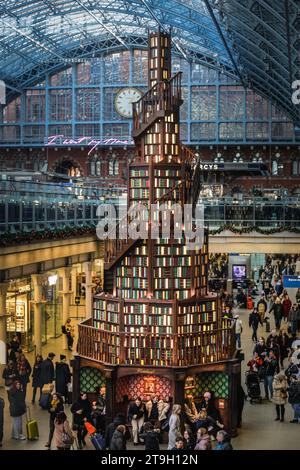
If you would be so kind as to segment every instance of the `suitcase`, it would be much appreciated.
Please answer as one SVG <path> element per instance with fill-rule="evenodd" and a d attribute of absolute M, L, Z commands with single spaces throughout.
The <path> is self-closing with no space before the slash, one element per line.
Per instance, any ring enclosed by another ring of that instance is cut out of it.
<path fill-rule="evenodd" d="M 39 434 L 38 425 L 37 421 L 32 419 L 29 407 L 27 407 L 26 410 L 26 420 L 27 418 L 26 427 L 26 431 L 27 439 L 30 440 L 36 440 L 39 438 Z"/>
<path fill-rule="evenodd" d="M 49 405 L 50 396 L 52 396 L 48 393 L 42 393 L 39 403 L 40 407 L 43 409 L 47 410 Z"/>
<path fill-rule="evenodd" d="M 96 433 L 91 436 L 91 441 L 93 445 L 96 450 L 105 450 L 105 439 L 101 434 L 97 433 Z"/>

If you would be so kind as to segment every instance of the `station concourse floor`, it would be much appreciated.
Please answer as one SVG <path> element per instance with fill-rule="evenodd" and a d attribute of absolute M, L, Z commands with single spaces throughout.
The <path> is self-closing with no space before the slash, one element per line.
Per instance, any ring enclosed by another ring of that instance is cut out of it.
<path fill-rule="evenodd" d="M 291 406 L 287 403 L 286 408 L 285 423 L 274 421 L 275 417 L 275 404 L 263 400 L 263 404 L 252 404 L 247 400 L 244 407 L 242 428 L 239 429 L 239 433 L 237 437 L 232 439 L 232 445 L 235 450 L 300 450 L 300 441 L 299 436 L 300 424 L 289 424 L 292 414 Z M 7 397 L 7 392 L 1 387 L 0 394 L 5 400 L 4 433 L 3 447 L 0 450 L 48 450 L 44 447 L 47 440 L 49 429 L 49 416 L 48 412 L 41 409 L 38 404 L 32 405 L 31 402 L 32 392 L 31 385 L 29 384 L 26 398 L 33 418 L 37 419 L 39 427 L 40 437 L 38 441 L 18 441 L 10 439 L 11 431 L 11 422 L 9 414 L 9 409 Z M 251 339 L 251 331 L 248 325 L 248 319 L 249 311 L 245 310 L 239 310 L 240 318 L 243 322 L 242 347 L 245 354 L 245 361 L 242 362 L 242 384 L 246 393 L 246 388 L 244 383 L 246 364 L 251 356 L 254 344 Z M 62 345 L 62 338 L 48 341 L 47 345 L 43 349 L 43 355 L 45 358 L 50 351 L 56 354 L 55 360 L 59 360 L 59 354 L 65 354 L 69 360 L 72 356 L 72 352 L 64 351 Z M 267 337 L 263 327 L 259 326 L 258 334 Z M 86 438 L 87 445 L 84 450 L 94 449 L 93 448 L 88 438 Z M 130 449 L 143 449 L 143 446 L 133 447 L 131 442 L 126 446 Z M 66 405 L 66 412 L 71 420 L 70 406 Z M 33 360 L 33 354 L 26 355 L 32 364 Z M 163 444 L 160 449 L 166 449 L 167 445 Z M 263 386 L 261 384 L 262 396 L 264 396 Z M 24 421 L 23 432 L 25 432 L 25 418 Z M 273 325 L 271 317 L 271 328 Z"/>

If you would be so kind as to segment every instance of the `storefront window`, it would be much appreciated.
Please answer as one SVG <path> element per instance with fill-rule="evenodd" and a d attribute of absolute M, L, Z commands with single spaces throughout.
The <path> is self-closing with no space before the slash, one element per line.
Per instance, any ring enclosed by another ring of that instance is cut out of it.
<path fill-rule="evenodd" d="M 32 287 L 30 278 L 20 279 L 11 281 L 8 289 L 6 302 L 7 314 L 7 337 L 8 341 L 11 341 L 14 335 L 18 335 L 21 343 L 21 347 L 26 351 L 31 351 L 33 348 L 33 320 L 30 309 L 30 303 L 32 292 Z"/>

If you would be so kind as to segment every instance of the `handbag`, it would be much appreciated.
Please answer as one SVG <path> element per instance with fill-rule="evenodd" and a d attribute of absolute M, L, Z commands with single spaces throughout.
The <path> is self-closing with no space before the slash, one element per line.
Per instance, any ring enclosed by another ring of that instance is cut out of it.
<path fill-rule="evenodd" d="M 280 396 L 282 399 L 286 399 L 288 395 L 286 390 L 284 389 L 283 388 L 280 392 Z"/>
<path fill-rule="evenodd" d="M 64 447 L 71 447 L 74 441 L 74 437 L 66 432 L 64 427 L 63 426 L 62 438 L 62 442 Z"/>

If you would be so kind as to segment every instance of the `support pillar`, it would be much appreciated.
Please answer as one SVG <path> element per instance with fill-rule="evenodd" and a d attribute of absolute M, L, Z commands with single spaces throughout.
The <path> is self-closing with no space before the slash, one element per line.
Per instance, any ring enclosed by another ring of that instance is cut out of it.
<path fill-rule="evenodd" d="M 7 350 L 6 343 L 7 345 L 6 322 L 7 315 L 6 304 L 6 299 L 8 287 L 8 283 L 1 283 L 0 286 L 0 386 L 4 386 L 4 381 L 2 375 L 5 365 L 7 361 Z"/>
<path fill-rule="evenodd" d="M 105 369 L 104 372 L 105 380 L 106 396 L 105 394 L 106 402 L 106 425 L 107 425 L 112 422 L 115 414 L 116 394 L 116 373 L 114 369 Z"/>
<path fill-rule="evenodd" d="M 70 300 L 71 292 L 72 292 L 69 287 L 69 282 L 71 271 L 71 267 L 67 267 L 59 269 L 59 275 L 62 279 L 62 291 L 59 292 L 62 296 L 62 324 L 64 325 L 66 322 L 69 317 L 70 319 Z M 63 349 L 67 350 L 67 340 L 66 335 L 63 335 Z"/>
<path fill-rule="evenodd" d="M 85 262 L 84 264 L 85 278 L 85 317 L 86 319 L 91 317 L 92 313 L 92 285 L 93 287 L 92 280 L 92 262 Z"/>
<path fill-rule="evenodd" d="M 34 329 L 33 334 L 34 338 L 34 342 L 36 350 L 36 354 L 42 354 L 42 307 L 44 302 L 42 300 L 42 285 L 43 275 L 39 274 L 35 274 L 31 276 L 33 288 L 33 299 L 32 303 L 34 311 Z"/>
<path fill-rule="evenodd" d="M 185 385 L 186 373 L 183 371 L 175 371 L 174 374 L 174 399 L 173 404 L 182 404 L 184 403 L 185 395 Z M 185 429 L 183 423 L 181 423 L 181 432 L 183 436 L 183 434 Z"/>
<path fill-rule="evenodd" d="M 75 302 L 75 298 L 77 294 L 77 270 L 76 266 L 73 266 L 71 272 L 71 292 L 72 290 L 71 299 L 71 303 L 74 304 Z"/>

